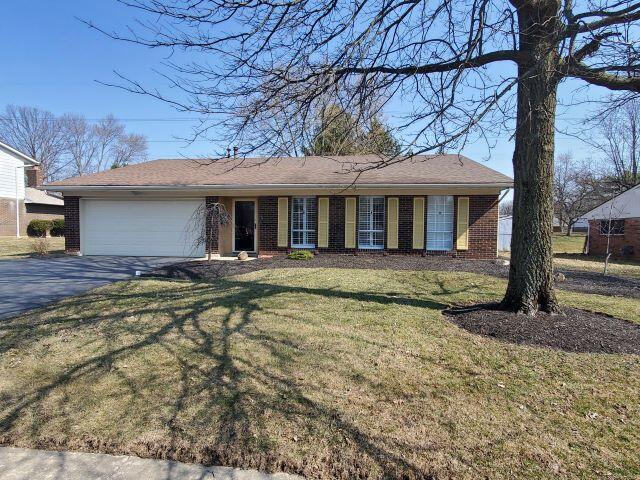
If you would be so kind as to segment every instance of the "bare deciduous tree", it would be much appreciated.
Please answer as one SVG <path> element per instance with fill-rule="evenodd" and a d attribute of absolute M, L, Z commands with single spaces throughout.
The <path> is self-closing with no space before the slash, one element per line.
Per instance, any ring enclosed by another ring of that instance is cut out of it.
<path fill-rule="evenodd" d="M 146 158 L 147 142 L 145 136 L 134 134 L 127 134 L 123 124 L 110 115 L 101 120 L 96 125 L 91 125 L 83 116 L 72 114 L 66 114 L 62 119 L 65 144 L 65 153 L 70 157 L 68 173 L 72 175 L 81 175 L 124 166 Z"/>
<path fill-rule="evenodd" d="M 145 160 L 147 156 L 147 140 L 143 135 L 133 134 L 122 134 L 116 143 L 113 147 L 111 153 L 111 164 L 110 168 L 117 168 Z"/>
<path fill-rule="evenodd" d="M 107 168 L 110 163 L 114 163 L 112 159 L 112 154 L 118 147 L 120 140 L 125 134 L 125 129 L 123 124 L 117 121 L 113 115 L 108 115 L 92 127 L 92 132 L 88 140 L 96 143 L 96 153 L 92 168 L 96 171 L 101 171 Z"/>
<path fill-rule="evenodd" d="M 500 203 L 499 208 L 499 212 L 500 216 L 511 216 L 513 213 L 513 203 L 511 200 L 507 200 Z"/>
<path fill-rule="evenodd" d="M 554 182 L 553 186 L 554 198 L 554 210 L 562 229 L 566 231 L 566 235 L 571 235 L 571 231 L 577 220 L 591 208 L 594 207 L 594 185 L 597 181 L 594 171 L 589 162 L 575 160 L 571 153 L 564 153 L 557 156 L 554 167 Z"/>
<path fill-rule="evenodd" d="M 558 308 L 552 280 L 551 224 L 553 213 L 552 187 L 555 120 L 559 82 L 570 78 L 625 93 L 626 99 L 640 91 L 640 54 L 637 48 L 640 3 L 630 0 L 588 0 L 575 5 L 572 0 L 473 0 L 436 2 L 393 0 L 372 3 L 368 0 L 285 0 L 278 2 L 203 1 L 186 3 L 173 0 L 121 0 L 141 13 L 132 35 L 108 34 L 154 48 L 191 50 L 195 57 L 183 62 L 176 57 L 164 74 L 176 96 L 169 96 L 124 77 L 121 87 L 167 101 L 181 110 L 195 112 L 210 119 L 209 124 L 199 125 L 198 134 L 219 133 L 225 144 L 241 145 L 241 154 L 264 151 L 271 146 L 253 127 L 278 114 L 283 128 L 304 139 L 311 113 L 322 107 L 328 97 L 352 114 L 373 116 L 392 99 L 399 98 L 409 111 L 399 119 L 398 128 L 405 132 L 404 152 L 418 153 L 464 147 L 468 142 L 509 131 L 515 120 L 513 240 L 508 288 L 502 303 L 504 308 L 533 314 L 539 309 L 552 312 Z M 374 164 L 354 165 L 355 170 L 378 168 L 407 159 L 404 155 L 393 155 Z"/>
<path fill-rule="evenodd" d="M 0 139 L 15 148 L 40 162 L 40 166 L 45 181 L 50 181 L 60 178 L 66 166 L 66 162 L 64 158 L 65 144 L 62 123 L 53 113 L 35 107 L 7 105 L 4 114 L 0 116 Z"/>
<path fill-rule="evenodd" d="M 596 117 L 595 121 L 600 125 L 601 141 L 595 143 L 603 155 L 603 160 L 606 170 L 607 179 L 614 188 L 614 193 L 618 194 L 640 183 L 640 174 L 639 170 L 640 158 L 640 99 L 635 99 L 617 108 L 607 109 L 603 114 Z"/>
<path fill-rule="evenodd" d="M 65 151 L 69 158 L 69 173 L 74 176 L 87 174 L 93 172 L 96 159 L 99 155 L 100 151 L 100 146 L 96 140 L 94 134 L 94 130 L 83 116 L 75 114 L 67 114 L 62 117 L 65 145 Z"/>

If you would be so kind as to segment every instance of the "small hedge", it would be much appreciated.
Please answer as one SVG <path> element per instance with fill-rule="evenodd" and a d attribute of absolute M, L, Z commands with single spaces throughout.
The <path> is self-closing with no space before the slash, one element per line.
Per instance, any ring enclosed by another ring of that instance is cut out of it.
<path fill-rule="evenodd" d="M 64 236 L 64 220 L 65 219 L 61 218 L 59 219 L 55 219 L 51 221 L 52 224 L 50 234 L 55 237 L 60 237 Z"/>
<path fill-rule="evenodd" d="M 288 254 L 287 258 L 294 260 L 310 260 L 314 258 L 314 256 L 313 252 L 305 250 L 299 250 L 297 251 L 292 251 L 292 252 Z"/>
<path fill-rule="evenodd" d="M 52 222 L 49 220 L 34 219 L 29 222 L 27 229 L 27 235 L 37 237 L 42 237 L 46 236 L 46 232 L 52 228 Z"/>
<path fill-rule="evenodd" d="M 64 219 L 45 220 L 41 219 L 35 219 L 29 222 L 27 229 L 27 235 L 35 237 L 45 237 L 48 229 L 51 236 L 64 236 Z"/>

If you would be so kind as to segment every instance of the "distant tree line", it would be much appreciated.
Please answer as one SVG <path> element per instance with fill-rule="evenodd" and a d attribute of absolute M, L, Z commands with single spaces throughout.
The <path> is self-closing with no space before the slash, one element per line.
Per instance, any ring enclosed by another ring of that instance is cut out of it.
<path fill-rule="evenodd" d="M 61 178 L 97 172 L 126 165 L 144 160 L 147 156 L 147 141 L 145 136 L 127 132 L 125 126 L 111 114 L 94 123 L 90 122 L 84 116 L 76 114 L 55 115 L 51 112 L 36 107 L 8 105 L 0 116 L 0 140 L 35 159 L 40 162 L 45 181 L 53 181 Z"/>

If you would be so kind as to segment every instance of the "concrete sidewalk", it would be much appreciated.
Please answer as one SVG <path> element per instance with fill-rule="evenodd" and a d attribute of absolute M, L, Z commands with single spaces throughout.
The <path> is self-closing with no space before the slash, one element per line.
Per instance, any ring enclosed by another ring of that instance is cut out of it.
<path fill-rule="evenodd" d="M 145 459 L 129 456 L 116 456 L 101 454 L 60 452 L 4 447 L 0 447 L 0 480 L 7 480 L 159 480 L 302 480 L 302 477 L 281 473 L 269 475 L 253 470 L 243 470 L 226 467 L 206 467 L 170 461 Z"/>

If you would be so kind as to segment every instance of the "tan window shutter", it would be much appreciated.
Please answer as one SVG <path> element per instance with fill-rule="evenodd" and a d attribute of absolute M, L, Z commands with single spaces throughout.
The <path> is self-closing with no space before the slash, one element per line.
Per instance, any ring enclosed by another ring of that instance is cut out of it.
<path fill-rule="evenodd" d="M 345 200 L 345 248 L 356 248 L 356 234 L 355 230 L 356 224 L 356 197 L 347 197 Z"/>
<path fill-rule="evenodd" d="M 414 249 L 424 249 L 424 228 L 425 206 L 425 201 L 424 197 L 414 197 L 413 206 L 413 243 L 412 245 Z"/>
<path fill-rule="evenodd" d="M 457 222 L 457 237 L 456 246 L 457 250 L 468 250 L 468 244 L 469 208 L 469 197 L 458 197 Z"/>
<path fill-rule="evenodd" d="M 288 247 L 288 197 L 278 197 L 278 218 L 277 239 L 277 243 L 278 247 Z"/>
<path fill-rule="evenodd" d="M 392 249 L 398 249 L 398 229 L 399 207 L 399 199 L 396 197 L 388 198 L 387 229 L 387 248 Z"/>
<path fill-rule="evenodd" d="M 318 199 L 318 248 L 328 248 L 329 226 L 329 198 L 323 197 Z"/>

